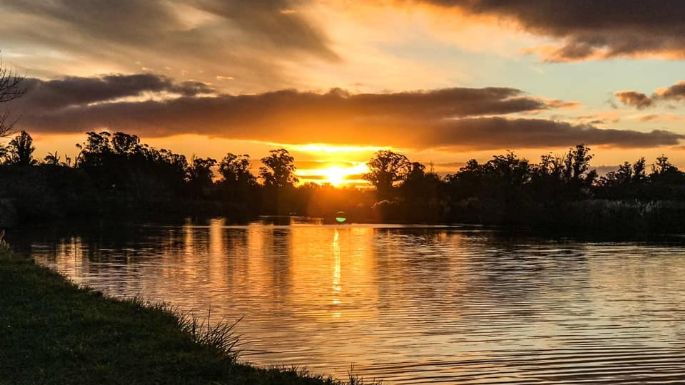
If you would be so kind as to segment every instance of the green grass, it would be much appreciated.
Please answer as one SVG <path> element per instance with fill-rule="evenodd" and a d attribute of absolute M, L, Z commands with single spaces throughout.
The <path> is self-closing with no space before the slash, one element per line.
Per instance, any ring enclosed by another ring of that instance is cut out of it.
<path fill-rule="evenodd" d="M 149 384 L 312 384 L 362 384 L 363 381 L 351 375 L 347 383 L 312 375 L 303 370 L 278 368 L 262 369 L 239 363 L 235 349 L 237 340 L 230 324 L 212 325 L 191 317 L 178 316 L 166 306 L 145 304 L 137 300 L 122 301 L 104 297 L 100 292 L 78 287 L 51 270 L 12 256 L 5 244 L 0 244 L 0 384 L 122 384 L 126 385 Z"/>

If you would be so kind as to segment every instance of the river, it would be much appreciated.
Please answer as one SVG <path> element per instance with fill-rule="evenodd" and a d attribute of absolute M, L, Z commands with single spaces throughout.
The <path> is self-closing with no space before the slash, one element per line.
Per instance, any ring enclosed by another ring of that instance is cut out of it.
<path fill-rule="evenodd" d="M 87 285 L 115 297 L 138 296 L 151 301 L 163 301 L 212 321 L 240 319 L 236 330 L 241 336 L 242 360 L 261 365 L 302 365 L 314 372 L 344 377 L 349 369 L 366 378 L 382 379 L 385 384 L 473 384 L 684 383 L 685 375 L 685 248 L 678 242 L 593 242 L 505 236 L 479 228 L 436 226 L 326 225 L 313 221 L 295 219 L 283 226 L 264 219 L 242 226 L 228 226 L 222 218 L 205 222 L 174 225 L 120 225 L 94 226 L 82 231 L 45 230 L 34 232 L 22 246 L 40 263 L 55 269 L 77 283 Z"/>

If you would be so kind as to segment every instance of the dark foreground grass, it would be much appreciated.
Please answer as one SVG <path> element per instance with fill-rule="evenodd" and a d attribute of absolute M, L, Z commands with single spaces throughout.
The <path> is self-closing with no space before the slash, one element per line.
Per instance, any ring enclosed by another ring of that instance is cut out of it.
<path fill-rule="evenodd" d="M 0 384 L 129 384 L 312 384 L 344 384 L 331 379 L 313 376 L 297 369 L 262 369 L 237 363 L 235 353 L 231 351 L 234 340 L 228 325 L 207 329 L 191 319 L 178 316 L 163 306 L 150 306 L 134 300 L 122 301 L 107 298 L 95 291 L 78 287 L 54 272 L 30 261 L 13 259 L 0 245 Z M 361 384 L 361 380 L 351 377 L 348 383 Z"/>

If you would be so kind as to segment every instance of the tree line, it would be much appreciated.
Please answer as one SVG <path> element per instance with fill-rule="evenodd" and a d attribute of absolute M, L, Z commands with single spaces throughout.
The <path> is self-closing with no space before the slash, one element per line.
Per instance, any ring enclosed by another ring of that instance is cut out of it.
<path fill-rule="evenodd" d="M 120 132 L 87 132 L 85 141 L 77 145 L 78 155 L 73 159 L 50 152 L 41 162 L 34 158 L 34 148 L 31 136 L 22 131 L 0 150 L 0 177 L 4 182 L 0 188 L 0 197 L 13 202 L 20 218 L 40 218 L 137 213 L 180 214 L 202 213 L 218 215 L 229 215 L 244 219 L 259 214 L 288 214 L 297 211 L 294 158 L 284 149 L 273 150 L 263 159 L 257 177 L 250 172 L 251 163 L 249 155 L 228 153 L 222 160 L 194 156 L 190 159 L 166 149 L 159 150 L 141 142 L 139 137 Z"/>
<path fill-rule="evenodd" d="M 513 152 L 495 156 L 482 164 L 473 158 L 455 172 L 442 177 L 426 170 L 423 164 L 411 161 L 402 155 L 387 151 L 379 152 L 369 163 L 371 171 L 366 177 L 376 188 L 379 200 L 376 204 L 385 220 L 414 222 L 473 223 L 553 231 L 599 232 L 613 234 L 685 231 L 685 175 L 662 154 L 649 168 L 644 157 L 632 162 L 625 162 L 613 171 L 600 175 L 590 166 L 593 155 L 589 147 L 581 144 L 569 149 L 564 155 L 544 154 L 537 163 L 519 157 Z"/>
<path fill-rule="evenodd" d="M 33 141 L 27 132 L 19 132 L 0 152 L 0 210 L 11 212 L 21 221 L 44 219 L 114 216 L 142 216 L 153 217 L 197 215 L 223 215 L 240 222 L 260 215 L 298 215 L 330 218 L 339 210 L 346 211 L 352 221 L 444 223 L 471 223 L 545 229 L 607 231 L 671 231 L 685 227 L 685 175 L 663 155 L 649 168 L 644 158 L 622 164 L 615 170 L 601 176 L 591 167 L 592 153 L 586 145 L 577 145 L 562 156 L 543 155 L 536 164 L 511 152 L 496 156 L 485 162 L 470 160 L 453 173 L 442 176 L 426 170 L 425 164 L 410 161 L 405 155 L 386 150 L 377 152 L 368 163 L 369 171 L 364 177 L 374 189 L 338 188 L 310 183 L 297 185 L 295 158 L 285 149 L 275 149 L 259 160 L 261 164 L 255 176 L 249 155 L 228 153 L 220 160 L 198 157 L 187 158 L 164 148 L 159 150 L 141 142 L 140 137 L 120 132 L 88 132 L 75 160 L 51 152 L 41 161 L 35 159 Z"/>

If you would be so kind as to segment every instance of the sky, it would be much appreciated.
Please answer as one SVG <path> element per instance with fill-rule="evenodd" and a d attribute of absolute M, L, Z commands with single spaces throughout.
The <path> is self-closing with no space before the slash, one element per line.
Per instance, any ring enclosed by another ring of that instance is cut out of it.
<path fill-rule="evenodd" d="M 185 154 L 221 158 L 228 152 L 250 155 L 256 161 L 273 148 L 286 147 L 295 157 L 301 179 L 334 182 L 357 178 L 375 150 L 395 149 L 441 173 L 454 172 L 470 158 L 484 160 L 510 149 L 535 162 L 544 153 L 561 154 L 569 147 L 583 142 L 593 148 L 595 166 L 610 167 L 645 156 L 650 163 L 659 154 L 667 154 L 676 165 L 685 166 L 685 24 L 685 2 L 649 0 L 370 0 L 360 1 L 338 0 L 117 0 L 11 0 L 0 3 L 3 65 L 26 77 L 26 96 L 4 107 L 19 118 L 17 128 L 32 133 L 39 158 L 50 152 L 74 156 L 87 131 L 122 131 L 139 135 L 145 143 Z"/>

